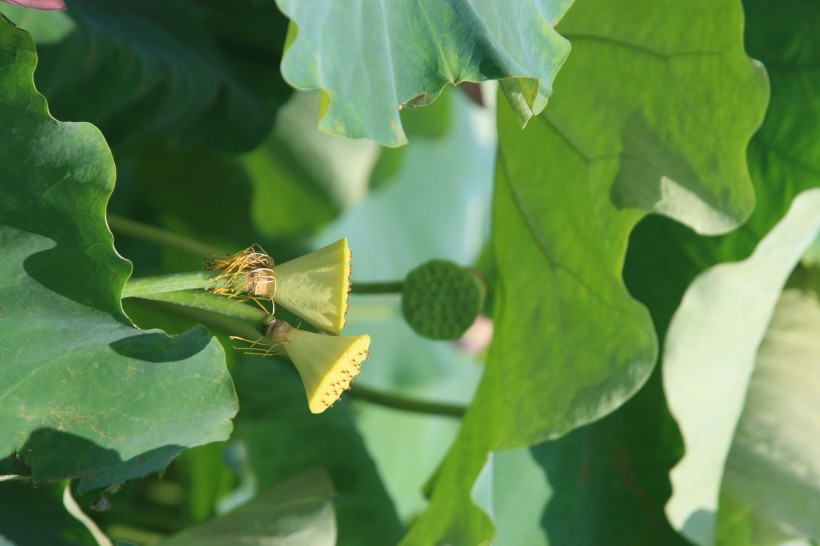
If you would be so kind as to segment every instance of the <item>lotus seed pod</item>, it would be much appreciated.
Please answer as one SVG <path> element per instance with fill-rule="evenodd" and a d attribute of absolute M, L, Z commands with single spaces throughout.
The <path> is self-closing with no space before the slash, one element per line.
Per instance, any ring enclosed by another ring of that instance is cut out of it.
<path fill-rule="evenodd" d="M 351 254 L 345 238 L 323 248 L 274 267 L 273 299 L 276 304 L 284 307 L 328 334 L 339 335 L 345 323 L 350 285 L 350 262 Z"/>
<path fill-rule="evenodd" d="M 483 282 L 475 273 L 452 262 L 444 260 L 432 260 L 419 266 L 408 274 L 403 284 L 402 297 L 402 311 L 407 322 L 418 334 L 433 339 L 450 340 L 460 338 L 475 320 L 483 306 L 485 291 Z"/>
<path fill-rule="evenodd" d="M 342 393 L 348 389 L 353 378 L 359 374 L 362 362 L 367 359 L 370 340 L 369 335 L 351 336 L 330 336 L 308 332 L 297 329 L 282 321 L 274 320 L 268 328 L 268 337 L 283 348 L 293 362 L 303 382 L 307 397 L 309 408 L 312 413 L 322 413 L 341 397 Z"/>
<path fill-rule="evenodd" d="M 212 291 L 232 297 L 247 295 L 259 298 L 269 298 L 326 333 L 339 335 L 345 323 L 350 285 L 350 262 L 351 254 L 345 238 L 330 245 L 285 263 L 274 266 L 274 261 L 259 247 L 255 245 L 225 259 L 208 262 L 206 267 L 220 272 L 213 280 L 221 282 L 221 286 L 216 286 Z"/>

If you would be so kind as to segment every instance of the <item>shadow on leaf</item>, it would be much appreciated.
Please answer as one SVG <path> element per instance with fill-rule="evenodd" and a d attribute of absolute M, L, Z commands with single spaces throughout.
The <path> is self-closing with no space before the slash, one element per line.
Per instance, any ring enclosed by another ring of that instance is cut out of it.
<path fill-rule="evenodd" d="M 91 441 L 75 435 L 48 428 L 41 428 L 32 432 L 23 447 L 18 451 L 17 456 L 30 467 L 33 483 L 53 482 L 66 479 L 79 479 L 78 493 L 82 493 L 107 485 L 141 477 L 164 468 L 185 448 L 177 445 L 168 445 L 145 452 L 123 462 L 118 451 L 101 447 Z"/>

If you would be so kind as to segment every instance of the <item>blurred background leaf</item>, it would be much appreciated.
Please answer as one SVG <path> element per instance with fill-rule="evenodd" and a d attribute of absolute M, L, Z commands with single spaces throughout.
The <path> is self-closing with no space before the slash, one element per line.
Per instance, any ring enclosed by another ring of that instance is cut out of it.
<path fill-rule="evenodd" d="M 263 490 L 287 477 L 319 464 L 327 469 L 336 491 L 335 501 L 340 545 L 366 545 L 380 543 L 392 544 L 397 542 L 403 530 L 377 472 L 350 416 L 346 401 L 321 415 L 313 415 L 307 409 L 305 392 L 300 379 L 289 362 L 273 361 L 269 359 L 245 358 L 234 375 L 243 409 L 236 422 L 236 436 L 247 449 L 247 458 L 258 490 Z"/>
<path fill-rule="evenodd" d="M 251 501 L 220 517 L 198 526 L 187 529 L 178 534 L 157 543 L 162 546 L 211 545 L 240 544 L 252 546 L 334 546 L 336 542 L 336 524 L 332 500 L 333 488 L 328 475 L 321 468 L 313 468 L 291 478 L 257 496 Z"/>
<path fill-rule="evenodd" d="M 46 44 L 39 48 L 40 64 L 36 83 L 49 100 L 52 112 L 60 119 L 90 121 L 99 127 L 112 147 L 142 136 L 153 136 L 185 147 L 200 145 L 231 151 L 249 150 L 260 142 L 271 128 L 274 112 L 291 92 L 279 75 L 278 66 L 284 43 L 286 21 L 271 2 L 247 0 L 227 6 L 215 0 L 180 1 L 154 0 L 135 3 L 122 0 L 71 0 L 67 12 L 76 25 L 62 41 Z"/>
<path fill-rule="evenodd" d="M 3 540 L 3 544 L 9 546 L 30 546 L 39 545 L 68 546 L 98 546 L 98 543 L 86 527 L 66 511 L 63 500 L 66 483 L 59 483 L 33 488 L 31 484 L 22 480 L 0 480 L 0 511 L 3 515 L 0 525 L 0 536 Z"/>
<path fill-rule="evenodd" d="M 399 167 L 385 184 L 324 229 L 313 241 L 317 248 L 346 235 L 351 241 L 354 282 L 399 280 L 419 264 L 434 258 L 446 258 L 467 266 L 475 261 L 488 238 L 493 156 L 496 144 L 493 109 L 478 108 L 460 93 L 445 92 L 432 108 L 444 100 L 451 102 L 450 120 L 446 131 L 431 139 L 420 135 L 403 148 L 387 152 L 405 154 Z M 423 400 L 468 404 L 482 372 L 479 359 L 452 343 L 442 343 L 418 337 L 402 319 L 399 296 L 352 295 L 346 332 L 371 334 L 371 356 L 356 381 L 366 386 Z M 353 399 L 352 403 L 357 425 L 404 522 L 410 521 L 427 505 L 420 487 L 436 468 L 456 434 L 459 422 L 449 417 L 426 416 L 393 410 Z M 408 113 L 421 115 L 426 109 Z"/>
<path fill-rule="evenodd" d="M 63 11 L 44 11 L 32 9 L 23 6 L 0 3 L 0 12 L 15 23 L 15 25 L 29 32 L 37 45 L 42 45 L 59 41 L 68 35 L 75 27 L 74 21 Z"/>
<path fill-rule="evenodd" d="M 487 513 L 496 529 L 496 533 L 492 543 L 498 546 L 509 546 L 517 544 L 526 544 L 530 546 L 545 546 L 549 544 L 545 533 L 540 527 L 541 509 L 552 494 L 552 490 L 531 452 L 527 447 L 518 449 L 492 452 L 477 479 L 471 494 L 474 503 Z"/>

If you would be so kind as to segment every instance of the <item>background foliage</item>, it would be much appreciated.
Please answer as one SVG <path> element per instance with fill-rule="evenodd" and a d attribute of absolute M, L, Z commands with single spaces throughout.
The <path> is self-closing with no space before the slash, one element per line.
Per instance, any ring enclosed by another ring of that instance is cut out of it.
<path fill-rule="evenodd" d="M 187 2 L 70 0 L 64 13 L 2 5 L 0 21 L 0 449 L 1 536 L 12 544 L 187 543 L 282 540 L 303 544 L 631 544 L 775 544 L 790 539 L 819 540 L 820 472 L 809 441 L 820 429 L 817 329 L 817 263 L 809 247 L 818 234 L 820 170 L 820 45 L 815 36 L 820 9 L 804 2 L 542 0 L 501 5 L 491 1 L 395 2 L 374 9 L 368 2 L 210 1 Z M 346 235 L 354 250 L 354 281 L 397 281 L 422 262 L 441 257 L 480 269 L 490 288 L 484 313 L 493 320 L 493 343 L 485 353 L 419 337 L 403 322 L 397 296 L 352 296 L 347 334 L 370 333 L 374 342 L 360 382 L 383 393 L 467 406 L 463 419 L 398 411 L 349 396 L 322 416 L 308 413 L 299 376 L 285 360 L 239 354 L 218 324 L 202 325 L 178 308 L 118 297 L 130 273 L 140 276 L 199 269 L 209 249 L 237 250 L 257 241 L 280 262 Z M 205 256 L 135 236 L 105 212 L 195 239 Z M 727 286 L 712 281 L 727 267 L 740 271 Z M 686 474 L 692 460 L 707 461 L 712 471 Z M 723 433 L 709 438 L 697 431 L 711 423 Z M 496 87 L 448 85 L 500 79 Z M 792 394 L 779 399 L 770 384 Z M 698 328 L 719 334 L 713 343 Z"/>

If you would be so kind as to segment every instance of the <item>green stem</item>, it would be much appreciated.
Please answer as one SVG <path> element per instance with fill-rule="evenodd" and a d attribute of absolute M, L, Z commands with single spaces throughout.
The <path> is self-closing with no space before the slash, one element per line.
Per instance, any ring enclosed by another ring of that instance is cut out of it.
<path fill-rule="evenodd" d="M 443 403 L 422 401 L 397 395 L 385 393 L 358 385 L 354 385 L 349 392 L 351 396 L 363 400 L 380 405 L 400 410 L 418 413 L 451 417 L 462 417 L 467 409 L 465 406 Z"/>
<path fill-rule="evenodd" d="M 195 240 L 164 229 L 148 225 L 109 213 L 107 216 L 108 224 L 113 232 L 152 242 L 188 253 L 200 257 L 212 259 L 219 256 L 225 256 L 227 253 L 220 249 L 203 244 Z"/>
<path fill-rule="evenodd" d="M 212 289 L 226 286 L 225 279 L 214 279 L 220 271 L 202 271 L 188 272 L 128 279 L 122 293 L 122 298 L 133 297 L 150 297 L 150 295 L 194 289 Z"/>
<path fill-rule="evenodd" d="M 262 333 L 265 325 L 264 320 L 249 320 L 235 318 L 236 314 L 227 316 L 219 311 L 188 305 L 179 301 L 152 299 L 144 299 L 145 303 L 164 312 L 186 318 L 232 336 L 236 336 L 265 345 L 273 345 Z M 238 302 L 231 302 L 240 305 L 247 306 Z"/>
<path fill-rule="evenodd" d="M 364 283 L 352 283 L 351 288 L 351 293 L 364 294 L 386 294 L 401 293 L 403 288 L 403 282 L 398 281 L 396 282 L 386 282 Z"/>
<path fill-rule="evenodd" d="M 224 279 L 214 279 L 220 273 L 216 271 L 196 271 L 156 276 L 128 279 L 121 297 L 148 297 L 153 294 L 193 289 L 209 289 L 227 286 Z M 379 294 L 402 293 L 402 282 L 386 282 L 384 283 L 353 283 L 350 292 L 362 294 Z"/>
<path fill-rule="evenodd" d="M 230 317 L 241 319 L 264 327 L 269 321 L 270 314 L 259 307 L 242 302 L 238 300 L 200 290 L 182 290 L 180 291 L 155 293 L 140 295 L 141 298 L 170 303 L 196 308 Z"/>

